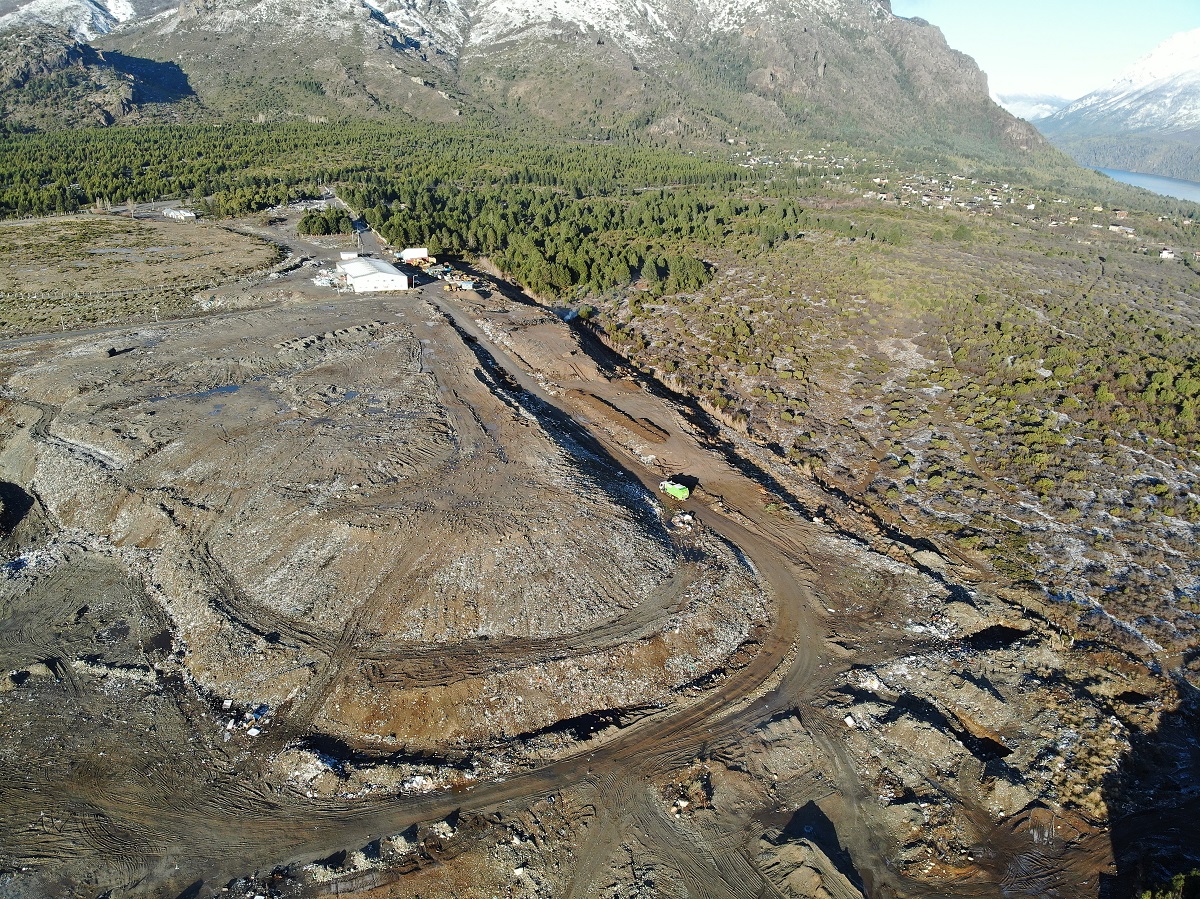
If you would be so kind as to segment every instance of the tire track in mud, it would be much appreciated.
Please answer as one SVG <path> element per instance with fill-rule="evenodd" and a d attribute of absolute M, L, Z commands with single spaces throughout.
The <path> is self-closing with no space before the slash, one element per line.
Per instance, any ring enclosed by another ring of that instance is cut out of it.
<path fill-rule="evenodd" d="M 669 580 L 626 614 L 586 630 L 542 639 L 505 638 L 413 645 L 411 641 L 391 641 L 369 631 L 367 624 L 379 614 L 384 597 L 375 597 L 356 610 L 341 636 L 324 647 L 329 656 L 317 666 L 318 674 L 300 698 L 289 703 L 286 727 L 278 729 L 273 745 L 286 735 L 303 735 L 337 685 L 349 672 L 360 671 L 368 682 L 403 688 L 443 686 L 516 668 L 542 664 L 610 648 L 654 631 L 665 613 L 680 610 L 688 600 L 687 591 L 700 577 L 699 565 L 689 561 L 673 572 Z M 437 475 L 438 482 L 449 485 L 465 462 L 463 455 L 477 452 L 484 441 L 492 451 L 502 448 L 499 441 L 484 424 L 476 407 L 482 399 L 494 396 L 496 385 L 484 384 L 475 403 L 447 384 L 435 367 L 427 366 L 422 352 L 420 369 L 433 376 L 451 417 L 456 421 L 455 434 L 471 434 L 469 446 L 459 443 L 460 455 Z M 473 361 L 465 343 L 440 347 L 439 351 L 461 355 L 468 368 Z M 684 559 L 701 556 L 684 545 L 675 548 Z M 397 567 L 405 567 L 403 560 L 393 560 Z M 479 484 L 473 484 L 472 494 L 479 492 Z M 620 605 L 616 595 L 611 604 Z M 427 482 L 425 492 L 434 489 Z"/>
<path fill-rule="evenodd" d="M 780 609 L 781 626 L 746 668 L 734 674 L 715 695 L 664 719 L 660 716 L 653 716 L 626 729 L 614 742 L 593 752 L 582 751 L 573 758 L 592 760 L 597 756 L 625 771 L 619 779 L 629 776 L 639 779 L 655 772 L 661 773 L 683 765 L 699 750 L 715 739 L 735 737 L 745 721 L 760 720 L 765 711 L 752 707 L 718 722 L 715 734 L 710 727 L 697 734 L 698 726 L 723 709 L 731 700 L 753 691 L 753 685 L 769 677 L 791 650 L 804 611 L 811 600 L 807 593 L 800 597 L 793 596 L 798 579 L 795 571 L 787 571 L 755 551 L 750 554 L 752 563 L 772 586 Z M 737 547 L 755 543 L 755 538 L 741 526 L 719 517 L 712 528 Z M 741 861 L 734 872 L 717 873 L 717 882 L 727 876 L 739 885 L 745 883 L 753 868 L 743 855 L 738 855 Z M 700 883 L 711 881 L 712 867 L 694 874 L 695 895 L 739 895 L 740 885 L 731 892 L 698 892 Z M 569 760 L 547 770 L 550 784 L 561 785 L 564 769 L 573 763 Z M 494 789 L 502 798 L 513 789 L 509 787 L 476 789 L 472 798 L 486 800 Z M 793 666 L 794 675 L 801 677 L 812 668 L 810 657 Z M 801 570 L 809 567 L 790 550 L 786 553 Z M 641 471 L 643 484 L 655 480 L 655 472 Z M 745 895 L 761 895 L 764 889 L 762 877 L 758 877 L 759 889 L 750 891 Z M 694 845 L 681 852 L 684 859 L 694 857 Z M 619 460 L 630 470 L 630 460 Z M 638 732 L 644 728 L 647 732 L 644 738 Z M 605 778 L 611 784 L 619 778 Z M 658 819 L 646 818 L 651 824 Z"/>
<path fill-rule="evenodd" d="M 758 691 L 788 657 L 806 619 L 806 600 L 792 594 L 792 581 L 756 551 L 750 555 L 759 571 L 777 576 L 771 587 L 781 599 L 780 625 L 748 665 L 733 672 L 716 692 L 681 710 L 649 716 L 628 726 L 601 747 L 582 746 L 580 750 L 543 768 L 477 786 L 467 792 L 441 793 L 306 806 L 293 800 L 290 813 L 282 814 L 253 803 L 223 802 L 194 810 L 216 834 L 232 828 L 244 835 L 238 847 L 246 853 L 239 859 L 235 848 L 225 843 L 229 853 L 215 860 L 222 873 L 217 877 L 236 876 L 262 863 L 254 860 L 269 857 L 279 864 L 307 863 L 324 857 L 337 848 L 363 845 L 375 838 L 466 809 L 481 811 L 515 801 L 523 803 L 548 796 L 588 778 L 587 769 L 616 768 L 614 780 L 637 779 L 663 773 L 688 762 L 714 738 L 705 725 L 710 718 L 718 717 L 721 734 L 733 736 L 743 721 L 761 719 L 763 711 L 752 706 L 721 718 L 727 707 Z M 747 536 L 738 525 L 728 522 L 727 540 Z M 212 869 L 196 865 L 191 873 L 213 875 Z M 739 895 L 717 892 L 698 895 Z"/>
<path fill-rule="evenodd" d="M 368 667 L 368 676 L 376 682 L 411 688 L 446 685 L 531 665 L 548 663 L 609 649 L 658 631 L 664 615 L 680 610 L 687 600 L 686 591 L 700 575 L 695 563 L 687 563 L 673 572 L 669 580 L 627 614 L 584 630 L 543 639 L 494 638 L 446 644 L 378 643 L 360 653 L 359 658 L 375 662 Z"/>
<path fill-rule="evenodd" d="M 285 863 L 308 862 L 329 854 L 330 847 L 353 845 L 464 809 L 483 810 L 509 802 L 545 797 L 588 777 L 587 771 L 615 768 L 614 780 L 637 779 L 660 774 L 686 764 L 714 738 L 705 723 L 745 697 L 754 694 L 788 656 L 806 618 L 804 600 L 791 595 L 788 579 L 771 585 L 786 601 L 781 602 L 780 626 L 764 643 L 764 648 L 747 666 L 732 673 L 716 692 L 681 710 L 646 717 L 628 726 L 601 747 L 587 747 L 545 767 L 501 781 L 478 785 L 468 793 L 430 794 L 313 809 L 313 817 L 321 822 L 322 837 L 293 842 Z M 260 833 L 268 844 L 289 843 L 288 830 L 275 816 L 256 817 L 251 829 Z M 717 720 L 719 733 L 734 736 L 745 720 L 759 721 L 764 711 L 752 706 Z M 782 574 L 757 552 L 752 557 L 760 571 Z M 739 526 L 729 522 L 728 540 L 746 536 Z"/>
<path fill-rule="evenodd" d="M 660 841 L 668 863 L 680 869 L 694 897 L 776 895 L 730 835 L 690 834 L 672 822 L 645 782 L 686 764 L 713 744 L 736 740 L 746 726 L 758 724 L 780 709 L 793 707 L 827 686 L 824 680 L 811 682 L 824 632 L 812 610 L 813 574 L 801 546 L 765 536 L 750 519 L 740 520 L 692 503 L 687 507 L 704 517 L 704 526 L 738 548 L 773 597 L 774 622 L 745 666 L 731 670 L 710 692 L 689 705 L 646 715 L 597 745 L 581 744 L 574 753 L 542 767 L 464 790 L 373 799 L 310 801 L 292 790 L 251 782 L 248 772 L 212 771 L 205 780 L 212 788 L 195 792 L 193 802 L 183 809 L 173 795 L 165 808 L 152 809 L 110 798 L 110 810 L 131 822 L 144 822 L 140 848 L 129 850 L 123 837 L 98 834 L 95 840 L 113 839 L 113 851 L 139 851 L 143 857 L 185 837 L 198 851 L 178 860 L 179 874 L 171 874 L 171 883 L 218 882 L 262 867 L 264 858 L 273 864 L 305 863 L 462 810 L 488 810 L 510 803 L 524 804 L 585 782 L 605 784 L 597 793 L 597 842 L 605 841 L 607 830 L 633 826 L 651 842 Z M 359 652 L 358 642 L 368 641 L 369 604 L 336 634 L 328 634 L 259 607 L 244 594 L 204 540 L 192 546 L 207 579 L 217 586 L 222 613 L 325 653 L 327 678 L 315 680 L 303 702 L 293 706 L 294 726 L 301 727 L 315 714 L 340 666 Z M 571 418 L 519 373 L 513 381 L 562 418 L 550 422 L 577 430 L 607 452 L 613 473 L 625 479 L 631 474 L 650 492 L 661 477 Z M 637 610 L 591 632 L 590 638 L 616 639 L 631 620 L 648 627 L 653 617 L 648 606 L 639 619 Z M 131 894 L 162 894 L 154 882 L 131 883 L 137 875 L 129 873 Z M 590 875 L 586 868 L 577 873 L 575 894 L 585 894 Z M 478 439 L 500 444 L 477 419 Z M 832 726 L 826 740 L 836 743 Z M 540 649 L 554 649 L 546 640 Z"/>
<path fill-rule="evenodd" d="M 314 676 L 298 698 L 288 703 L 286 719 L 272 736 L 270 742 L 275 745 L 282 745 L 295 736 L 303 735 L 314 727 L 316 718 L 338 682 L 350 672 L 358 671 L 364 645 L 375 639 L 368 628 L 378 615 L 387 598 L 376 589 L 371 591 L 368 596 L 348 618 L 337 638 L 323 647 L 326 659 L 314 666 Z"/>
<path fill-rule="evenodd" d="M 215 556 L 209 543 L 201 539 L 191 538 L 188 547 L 189 556 L 201 571 L 203 581 L 215 588 L 210 600 L 216 608 L 233 623 L 261 637 L 273 634 L 285 635 L 298 644 L 319 649 L 328 640 L 324 634 L 294 619 L 279 615 L 263 605 L 250 600 L 233 577 Z M 21 396 L 17 401 L 37 409 L 40 417 L 29 428 L 30 437 L 45 445 L 57 447 L 98 468 L 119 485 L 129 487 L 121 466 L 116 460 L 89 447 L 56 437 L 50 433 L 50 427 L 61 410 L 57 407 Z M 186 533 L 182 526 L 175 524 L 182 535 Z"/>
<path fill-rule="evenodd" d="M 29 427 L 29 431 L 32 438 L 48 446 L 53 446 L 82 461 L 92 465 L 117 479 L 123 486 L 126 482 L 116 474 L 125 467 L 120 461 L 101 449 L 54 435 L 49 431 L 53 423 L 61 413 L 61 408 L 22 396 L 15 401 L 36 409 L 41 413 L 39 419 Z"/>
<path fill-rule="evenodd" d="M 610 777 L 607 782 L 599 783 L 594 791 L 588 791 L 585 795 L 594 796 L 594 806 L 597 810 L 586 830 L 586 836 L 575 855 L 580 859 L 563 894 L 563 899 L 586 899 L 592 892 L 598 878 L 622 842 L 622 835 L 627 825 L 628 816 L 612 808 L 610 796 L 614 780 Z"/>
<path fill-rule="evenodd" d="M 740 839 L 726 835 L 706 834 L 702 828 L 671 819 L 664 805 L 648 784 L 626 784 L 630 787 L 616 801 L 627 807 L 641 842 L 679 873 L 690 899 L 756 899 L 763 896 L 779 896 L 778 892 L 745 858 Z"/>
<path fill-rule="evenodd" d="M 275 635 L 292 640 L 296 644 L 292 648 L 303 648 L 327 653 L 333 640 L 326 632 L 307 626 L 297 619 L 282 615 L 267 607 L 250 599 L 237 581 L 216 557 L 208 541 L 198 538 L 191 541 L 189 556 L 203 572 L 203 581 L 215 588 L 208 600 L 217 610 L 231 622 L 264 639 Z"/>

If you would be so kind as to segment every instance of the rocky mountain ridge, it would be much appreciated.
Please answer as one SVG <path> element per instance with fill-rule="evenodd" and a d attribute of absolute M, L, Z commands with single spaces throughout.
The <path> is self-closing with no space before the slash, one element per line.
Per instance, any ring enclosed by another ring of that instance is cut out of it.
<path fill-rule="evenodd" d="M 87 41 L 110 32 L 124 24 L 139 21 L 170 7 L 168 0 L 0 0 L 0 32 L 19 29 L 28 29 L 46 25 L 67 30 L 80 40 Z"/>
<path fill-rule="evenodd" d="M 912 145 L 971 155 L 1008 154 L 1010 160 L 1044 145 L 1035 130 L 1005 113 L 989 98 L 986 77 L 970 58 L 948 47 L 940 31 L 922 20 L 896 17 L 885 0 L 756 0 L 740 5 L 718 0 L 552 0 L 348 0 L 184 0 L 173 9 L 140 8 L 122 27 L 97 39 L 96 46 L 157 63 L 177 63 L 212 116 L 282 120 L 406 114 L 435 121 L 479 113 L 527 126 L 531 121 L 582 136 L 612 136 L 637 132 L 674 144 L 805 137 L 885 146 Z"/>
<path fill-rule="evenodd" d="M 10 31 L 0 51 L 0 116 L 6 124 L 37 127 L 107 125 L 123 119 L 134 109 L 138 90 L 137 80 L 133 75 L 120 71 L 90 46 L 80 43 L 67 30 L 46 29 L 34 31 Z"/>

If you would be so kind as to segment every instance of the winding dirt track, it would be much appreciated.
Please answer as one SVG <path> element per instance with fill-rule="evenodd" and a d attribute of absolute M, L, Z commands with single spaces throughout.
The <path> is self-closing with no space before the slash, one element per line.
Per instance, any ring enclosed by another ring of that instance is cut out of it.
<path fill-rule="evenodd" d="M 640 831 L 683 867 L 690 896 L 701 897 L 773 895 L 769 885 L 740 855 L 698 849 L 656 809 L 651 810 L 635 797 L 649 779 L 682 767 L 712 744 L 726 741 L 807 696 L 822 658 L 822 629 L 814 612 L 811 571 L 803 562 L 803 547 L 785 544 L 696 502 L 687 506 L 709 528 L 743 552 L 769 586 L 778 606 L 771 630 L 748 665 L 731 673 L 710 695 L 674 714 L 652 715 L 630 725 L 608 743 L 501 782 L 481 783 L 470 791 L 293 810 L 285 817 L 248 808 L 212 809 L 214 832 L 235 828 L 253 839 L 254 851 L 248 858 L 227 845 L 209 858 L 220 865 L 220 874 L 205 864 L 202 876 L 213 882 L 245 872 L 247 866 L 268 857 L 275 864 L 308 862 L 455 812 L 485 811 L 508 803 L 530 801 L 570 787 L 590 784 L 609 813 L 634 821 Z M 452 305 L 442 307 L 501 366 L 514 383 L 549 407 L 558 408 L 539 383 Z M 650 624 L 641 608 L 635 615 L 578 636 L 579 647 L 625 638 Z M 488 645 L 485 657 L 471 650 L 480 669 L 503 665 L 511 651 L 513 659 L 544 654 L 547 647 L 520 641 L 509 647 Z M 588 433 L 652 491 L 661 477 L 599 432 Z M 388 655 L 399 677 L 437 680 L 461 673 L 428 669 L 430 663 L 406 652 L 404 660 Z M 744 494 L 743 508 L 752 506 L 757 484 L 731 482 L 728 468 L 714 460 L 713 473 L 719 473 L 725 497 Z"/>
<path fill-rule="evenodd" d="M 783 895 L 759 867 L 747 818 L 686 828 L 673 819 L 651 786 L 701 758 L 737 752 L 748 734 L 781 717 L 798 720 L 813 740 L 812 787 L 794 794 L 811 801 L 837 792 L 843 811 L 837 835 L 850 850 L 872 897 L 931 893 L 899 879 L 886 862 L 890 854 L 867 810 L 873 803 L 844 742 L 842 721 L 820 708 L 851 655 L 831 642 L 823 615 L 822 580 L 806 546 L 817 530 L 802 520 L 765 512 L 762 488 L 692 434 L 680 433 L 679 417 L 666 398 L 629 394 L 628 386 L 599 379 L 583 385 L 589 395 L 633 420 L 653 423 L 657 461 L 602 426 L 589 424 L 577 384 L 558 391 L 546 387 L 544 372 L 530 371 L 459 303 L 437 296 L 432 300 L 447 320 L 421 324 L 431 292 L 423 297 L 342 301 L 337 314 L 360 319 L 405 318 L 421 341 L 419 371 L 433 377 L 460 452 L 504 454 L 504 448 L 471 399 L 483 389 L 503 394 L 566 441 L 597 451 L 654 492 L 669 460 L 723 500 L 713 507 L 693 499 L 682 506 L 753 568 L 774 603 L 770 623 L 754 632 L 753 652 L 689 704 L 643 715 L 603 741 L 585 742 L 574 754 L 511 776 L 482 781 L 466 789 L 385 798 L 311 799 L 293 787 L 272 783 L 214 753 L 203 771 L 165 771 L 146 761 L 145 790 L 118 794 L 85 785 L 70 799 L 93 811 L 95 821 L 77 839 L 122 862 L 120 896 L 173 896 L 200 882 L 210 891 L 240 876 L 320 859 L 458 812 L 492 816 L 571 789 L 595 808 L 565 895 L 579 898 L 593 893 L 614 843 L 633 838 L 677 871 L 689 899 Z M 391 640 L 371 633 L 372 602 L 333 630 L 262 605 L 246 595 L 199 530 L 187 536 L 190 554 L 205 581 L 217 590 L 213 603 L 233 620 L 255 623 L 264 636 L 302 648 L 313 677 L 287 712 L 296 724 L 269 731 L 258 746 L 278 750 L 318 714 L 344 670 L 356 669 L 378 683 L 403 687 L 439 687 L 533 663 L 545 663 L 637 640 L 678 610 L 685 588 L 698 577 L 697 567 L 686 561 L 636 608 L 560 637 L 429 643 Z M 40 417 L 30 429 L 32 439 L 91 454 L 88 461 L 108 471 L 116 466 L 87 447 L 71 448 L 49 430 L 56 408 L 31 402 Z M 479 384 L 456 383 L 450 357 L 472 359 L 478 360 Z M 194 702 L 183 689 L 173 699 L 180 719 L 196 719 Z M 948 896 L 995 895 L 975 885 L 943 892 Z M 362 507 L 388 507 L 398 496 L 379 495 Z M 177 748 L 170 764 L 185 769 L 188 758 Z M 44 851 L 66 854 L 68 840 Z M 161 752 L 169 756 L 170 738 L 162 736 Z M 39 652 L 50 653 L 52 646 L 39 637 Z M 450 483 L 454 470 L 438 475 Z"/>
<path fill-rule="evenodd" d="M 593 837 L 597 842 L 631 825 L 644 841 L 664 854 L 682 874 L 689 896 L 699 898 L 780 895 L 738 846 L 697 845 L 695 836 L 674 825 L 657 804 L 647 804 L 645 783 L 679 769 L 716 746 L 733 742 L 765 720 L 800 707 L 811 713 L 811 701 L 826 691 L 840 667 L 826 648 L 824 629 L 816 613 L 814 569 L 806 562 L 802 529 L 746 520 L 740 521 L 693 501 L 685 505 L 708 527 L 743 552 L 769 587 L 777 603 L 771 630 L 748 665 L 730 675 L 713 693 L 677 713 L 649 717 L 632 725 L 607 744 L 499 783 L 480 784 L 468 793 L 407 799 L 332 813 L 332 828 L 347 846 L 460 810 L 485 811 L 515 801 L 527 801 L 585 783 L 607 823 Z M 550 407 L 557 405 L 536 380 L 451 303 L 441 304 L 460 329 L 483 347 L 522 389 Z M 720 459 L 691 455 L 689 471 L 702 479 L 719 480 L 722 495 L 736 509 L 760 507 L 758 485 L 733 473 Z M 812 711 L 837 784 L 861 795 L 852 762 L 836 737 L 839 725 Z M 589 434 L 652 491 L 661 475 L 635 459 L 602 431 L 589 429 Z M 324 826 L 318 841 L 295 845 L 286 860 L 300 862 L 325 856 L 337 842 Z M 572 894 L 586 895 L 597 861 L 584 846 L 584 863 L 572 884 Z M 843 837 L 865 848 L 874 841 L 867 822 L 851 822 Z M 892 879 L 884 865 L 868 872 L 880 883 Z"/>
<path fill-rule="evenodd" d="M 84 840 L 129 871 L 123 892 L 129 895 L 164 895 L 198 881 L 214 886 L 262 868 L 314 860 L 455 812 L 484 811 L 515 802 L 524 803 L 576 785 L 588 789 L 605 815 L 615 816 L 661 850 L 682 873 L 692 896 L 753 896 L 770 890 L 738 850 L 697 847 L 645 793 L 650 779 L 668 773 L 798 700 L 793 690 L 763 696 L 784 678 L 794 687 L 807 683 L 823 655 L 802 546 L 779 544 L 746 520 L 741 523 L 694 502 L 692 513 L 752 563 L 778 608 L 749 662 L 730 671 L 711 692 L 678 711 L 647 714 L 604 743 L 538 769 L 459 792 L 377 800 L 308 802 L 302 795 L 230 771 L 208 770 L 197 780 L 201 788 L 183 791 L 165 772 L 155 775 L 159 792 L 114 794 L 87 789 L 71 798 L 97 809 L 99 826 Z M 360 656 L 378 680 L 405 685 L 437 685 L 534 661 L 541 662 L 620 645 L 647 632 L 674 611 L 695 570 L 685 562 L 660 589 L 628 613 L 557 639 L 502 639 L 479 645 L 440 644 L 437 659 L 424 646 L 373 643 L 362 635 L 368 613 L 354 617 L 336 634 L 253 601 L 224 567 L 203 529 L 183 532 L 202 580 L 215 589 L 214 604 L 233 620 L 250 623 L 276 641 L 303 646 L 315 676 L 289 714 L 297 721 L 308 721 L 326 698 L 340 666 L 362 645 Z M 441 308 L 454 327 L 430 327 L 419 365 L 434 374 L 446 406 L 458 421 L 456 435 L 473 449 L 496 440 L 443 364 L 442 356 L 473 352 L 483 360 L 489 376 L 571 441 L 592 442 L 653 492 L 662 475 L 631 456 L 604 431 L 588 429 L 454 304 L 442 301 Z M 753 508 L 759 487 L 741 478 L 694 443 L 687 450 L 689 470 L 706 482 L 720 481 L 721 493 L 741 508 Z M 66 452 L 86 452 L 86 461 L 124 482 L 120 465 L 89 447 L 68 445 L 50 429 L 59 409 L 31 400 L 38 417 L 29 436 Z M 341 303 L 342 312 L 376 318 L 383 312 L 420 319 L 415 298 Z M 161 856 L 159 864 L 137 873 L 148 851 Z M 284 726 L 261 744 L 274 746 L 290 732 Z M 582 871 L 577 886 L 582 895 L 588 888 Z"/>

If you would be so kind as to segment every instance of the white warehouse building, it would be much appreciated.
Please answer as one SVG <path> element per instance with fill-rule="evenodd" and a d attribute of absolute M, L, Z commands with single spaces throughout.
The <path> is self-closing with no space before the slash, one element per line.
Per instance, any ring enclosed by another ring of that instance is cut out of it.
<path fill-rule="evenodd" d="M 413 284 L 410 277 L 401 272 L 394 266 L 382 260 L 366 257 L 360 257 L 341 261 L 337 266 L 337 270 L 343 274 L 354 293 L 386 292 L 412 289 Z"/>

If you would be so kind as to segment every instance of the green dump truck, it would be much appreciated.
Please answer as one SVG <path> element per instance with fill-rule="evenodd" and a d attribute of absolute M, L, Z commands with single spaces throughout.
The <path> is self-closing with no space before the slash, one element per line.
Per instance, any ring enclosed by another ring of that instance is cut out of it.
<path fill-rule="evenodd" d="M 690 491 L 687 487 L 672 480 L 664 480 L 659 485 L 659 489 L 663 492 L 679 500 L 684 500 L 688 499 L 690 495 Z"/>

